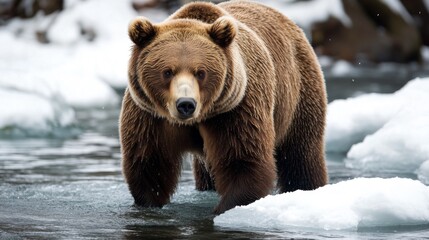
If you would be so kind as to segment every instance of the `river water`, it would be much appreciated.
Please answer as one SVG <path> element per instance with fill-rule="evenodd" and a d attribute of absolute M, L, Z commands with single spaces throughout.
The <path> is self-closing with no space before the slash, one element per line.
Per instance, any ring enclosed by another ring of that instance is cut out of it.
<path fill-rule="evenodd" d="M 64 138 L 0 139 L 0 239 L 145 239 L 155 238 L 176 239 L 219 239 L 223 238 L 238 239 L 286 239 L 290 238 L 303 239 L 345 238 L 350 239 L 403 239 L 407 238 L 420 239 L 429 236 L 429 227 L 374 228 L 361 231 L 315 231 L 296 229 L 273 230 L 268 232 L 262 232 L 239 229 L 224 229 L 213 225 L 212 210 L 220 198 L 214 192 L 199 192 L 194 189 L 194 182 L 190 165 L 186 158 L 178 188 L 170 203 L 161 209 L 142 209 L 135 206 L 122 176 L 120 164 L 120 151 L 117 125 L 120 105 L 111 108 L 83 109 L 77 111 L 79 134 L 72 138 L 68 137 Z M 344 154 L 328 154 L 327 158 L 331 183 L 362 176 L 392 177 L 397 176 L 416 179 L 415 175 L 396 173 L 379 174 L 363 173 L 345 167 L 343 162 Z"/>

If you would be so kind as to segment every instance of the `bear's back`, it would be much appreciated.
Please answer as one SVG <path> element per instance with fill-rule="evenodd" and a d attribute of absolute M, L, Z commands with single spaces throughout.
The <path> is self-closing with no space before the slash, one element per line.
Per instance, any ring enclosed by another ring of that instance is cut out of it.
<path fill-rule="evenodd" d="M 202 2 L 191 3 L 184 6 L 166 20 L 167 21 L 175 19 L 195 19 L 210 24 L 220 17 L 227 15 L 231 16 L 254 32 L 254 34 L 249 34 L 246 38 L 259 38 L 264 44 L 269 53 L 275 70 L 274 88 L 276 93 L 274 115 L 276 134 L 276 143 L 279 143 L 288 130 L 292 121 L 293 115 L 287 113 L 294 113 L 300 99 L 311 98 L 316 92 L 320 97 L 320 101 L 326 101 L 326 99 L 323 76 L 321 71 L 315 54 L 304 33 L 298 26 L 285 16 L 276 10 L 261 4 L 249 1 L 229 1 L 216 5 L 212 3 Z M 250 55 L 254 54 L 254 45 L 245 46 L 243 44 L 241 49 L 245 55 Z M 260 67 L 258 64 L 254 66 L 246 66 L 251 68 Z M 264 81 L 267 79 L 257 79 L 257 81 Z M 274 91 L 270 88 L 265 91 Z M 299 95 L 307 95 L 304 97 Z"/>
<path fill-rule="evenodd" d="M 271 8 L 258 3 L 247 1 L 233 1 L 218 4 L 227 12 L 249 28 L 253 30 L 264 43 L 270 53 L 274 66 L 276 78 L 276 96 L 274 114 L 276 134 L 276 143 L 279 143 L 286 134 L 293 118 L 292 114 L 299 102 L 302 88 L 310 84 L 302 81 L 308 81 L 302 76 L 305 71 L 320 72 L 316 59 L 315 55 L 302 30 L 288 18 L 279 12 Z M 311 63 L 298 61 L 297 56 L 306 56 L 307 59 L 311 59 Z M 314 78 L 312 75 L 308 77 Z"/>

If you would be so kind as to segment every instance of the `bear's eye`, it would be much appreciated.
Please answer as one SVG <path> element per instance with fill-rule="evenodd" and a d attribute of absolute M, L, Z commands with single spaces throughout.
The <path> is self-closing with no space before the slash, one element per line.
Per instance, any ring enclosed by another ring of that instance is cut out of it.
<path fill-rule="evenodd" d="M 198 70 L 195 75 L 198 80 L 200 81 L 204 80 L 206 76 L 206 72 L 203 70 Z"/>
<path fill-rule="evenodd" d="M 173 71 L 171 69 L 167 69 L 163 71 L 162 74 L 164 79 L 168 80 L 172 78 L 173 76 Z"/>

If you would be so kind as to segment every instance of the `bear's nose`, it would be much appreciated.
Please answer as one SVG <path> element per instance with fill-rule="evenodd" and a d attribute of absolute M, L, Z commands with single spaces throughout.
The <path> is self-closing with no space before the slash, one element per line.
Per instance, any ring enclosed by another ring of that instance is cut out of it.
<path fill-rule="evenodd" d="M 196 101 L 192 98 L 179 98 L 176 102 L 176 107 L 179 113 L 181 118 L 190 118 L 195 111 L 196 107 Z"/>

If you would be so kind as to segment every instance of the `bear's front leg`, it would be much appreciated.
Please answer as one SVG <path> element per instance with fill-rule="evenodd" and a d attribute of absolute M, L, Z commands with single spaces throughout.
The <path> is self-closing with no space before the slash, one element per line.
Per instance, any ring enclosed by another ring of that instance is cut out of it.
<path fill-rule="evenodd" d="M 123 163 L 123 172 L 131 193 L 136 203 L 134 204 L 145 207 L 161 207 L 168 203 L 177 185 L 180 171 L 180 161 L 179 160 L 172 162 L 172 159 L 169 159 L 159 154 L 149 154 L 145 155 L 137 155 L 129 157 L 124 156 Z"/>
<path fill-rule="evenodd" d="M 204 149 L 208 163 L 211 167 L 211 172 L 216 184 L 216 190 L 221 196 L 220 202 L 215 209 L 215 214 L 220 214 L 236 206 L 249 204 L 269 194 L 273 188 L 276 175 L 275 161 L 273 154 L 275 137 L 274 132 L 273 121 L 269 119 L 244 119 L 239 115 L 228 113 L 206 122 L 200 128 L 200 132 L 204 140 Z"/>
<path fill-rule="evenodd" d="M 180 173 L 181 166 L 180 153 L 177 144 L 173 145 L 170 138 L 166 132 L 165 126 L 165 122 L 140 109 L 132 100 L 127 91 L 124 97 L 123 106 L 120 119 L 120 135 L 121 145 L 123 174 L 128 184 L 129 189 L 137 205 L 147 207 L 161 207 L 169 202 L 171 196 L 176 188 Z"/>

